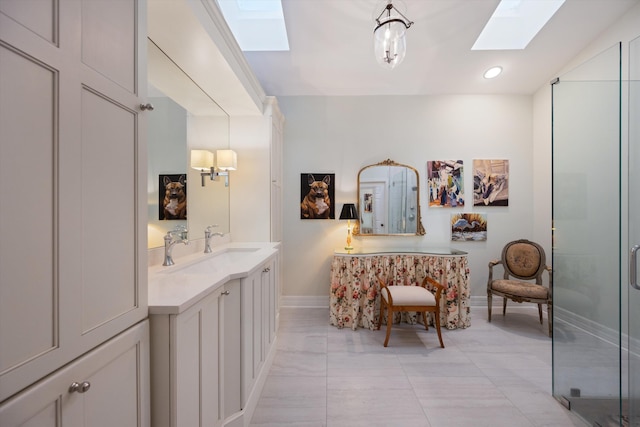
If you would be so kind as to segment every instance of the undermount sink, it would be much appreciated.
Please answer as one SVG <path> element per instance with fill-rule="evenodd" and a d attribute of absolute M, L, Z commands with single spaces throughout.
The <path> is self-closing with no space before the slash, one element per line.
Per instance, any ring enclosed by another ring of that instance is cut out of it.
<path fill-rule="evenodd" d="M 216 251 L 193 263 L 185 265 L 175 265 L 170 268 L 161 270 L 161 273 L 168 274 L 175 273 L 201 275 L 203 274 L 207 275 L 221 272 L 226 269 L 229 265 L 247 259 L 248 254 L 257 252 L 261 248 L 251 247 L 229 247 L 219 251 Z"/>
<path fill-rule="evenodd" d="M 238 252 L 242 253 L 243 251 L 244 253 L 251 252 L 255 252 L 259 250 L 260 250 L 260 248 L 248 247 L 230 247 L 232 248 L 227 248 L 223 251 L 218 254 L 220 254 Z"/>

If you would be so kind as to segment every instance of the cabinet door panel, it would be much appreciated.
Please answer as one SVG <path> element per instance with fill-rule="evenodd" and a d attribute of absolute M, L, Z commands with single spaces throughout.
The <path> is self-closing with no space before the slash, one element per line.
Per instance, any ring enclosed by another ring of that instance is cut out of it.
<path fill-rule="evenodd" d="M 138 404 L 139 380 L 137 373 L 139 360 L 137 347 L 132 347 L 107 365 L 88 377 L 86 381 L 92 384 L 92 388 L 84 394 L 84 419 L 83 425 L 99 427 L 126 426 L 138 426 L 140 416 Z"/>
<path fill-rule="evenodd" d="M 58 308 L 55 300 L 58 284 L 55 275 L 55 234 L 53 217 L 55 217 L 54 186 L 42 184 L 55 182 L 55 160 L 57 145 L 55 117 L 57 75 L 52 69 L 21 53 L 0 44 L 0 142 L 0 181 L 11 184 L 0 200 L 0 284 L 0 375 L 29 360 L 57 347 Z M 31 178 L 36 170 L 41 178 L 35 181 Z M 19 99 L 30 100 L 38 99 L 38 102 L 15 102 Z"/>
<path fill-rule="evenodd" d="M 174 317 L 175 321 L 175 329 L 172 333 L 173 346 L 175 353 L 175 359 L 172 377 L 173 379 L 172 401 L 175 405 L 172 415 L 172 426 L 206 426 L 214 427 L 222 423 L 222 400 L 220 379 L 220 324 L 223 319 L 220 306 L 222 302 L 221 290 L 217 290 L 202 301 L 186 311 Z"/>
<path fill-rule="evenodd" d="M 260 370 L 262 361 L 263 347 L 262 331 L 263 325 L 263 311 L 261 277 L 262 272 L 258 271 L 253 279 L 253 350 L 252 354 L 253 360 L 253 370 L 256 377 Z"/>
<path fill-rule="evenodd" d="M 203 385 L 200 379 L 200 370 L 202 366 L 202 351 L 206 351 L 206 342 L 201 348 L 201 338 L 202 310 L 197 309 L 177 316 L 177 324 L 175 338 L 175 346 L 177 353 L 175 364 L 175 400 L 176 408 L 172 415 L 175 419 L 174 426 L 200 426 L 201 385 Z"/>
<path fill-rule="evenodd" d="M 223 298 L 224 321 L 222 324 L 224 328 L 222 332 L 224 341 L 224 395 L 225 409 L 224 416 L 227 417 L 241 410 L 241 334 L 240 330 L 241 318 L 240 303 L 241 305 L 240 284 L 238 280 L 229 281 L 225 286 L 225 292 L 229 292 Z"/>
<path fill-rule="evenodd" d="M 82 246 L 81 260 L 82 270 L 82 283 L 83 333 L 136 308 L 136 289 L 138 285 L 136 278 L 136 233 L 135 226 L 136 204 L 135 199 L 136 165 L 135 114 L 116 103 L 85 88 L 82 92 L 82 154 L 81 158 L 82 206 L 81 210 Z"/>
<path fill-rule="evenodd" d="M 0 11 L 13 19 L 40 37 L 52 43 L 56 43 L 58 36 L 56 30 L 56 20 L 58 5 L 58 1 L 52 0 L 2 0 L 0 3 Z"/>
<path fill-rule="evenodd" d="M 8 400 L 0 406 L 0 423 L 1 427 L 34 426 L 61 426 L 70 427 L 79 426 L 111 427 L 115 425 L 122 427 L 141 427 L 149 425 L 148 407 L 145 396 L 148 396 L 148 322 L 144 321 L 126 331 L 77 360 Z M 84 393 L 70 392 L 70 385 L 74 382 L 81 383 L 86 381 L 91 385 Z"/>
<path fill-rule="evenodd" d="M 136 90 L 136 70 L 137 12 L 136 1 L 90 0 L 82 0 L 82 62 L 89 66 L 133 94 Z"/>
<path fill-rule="evenodd" d="M 241 286 L 242 300 L 241 304 L 242 322 L 241 320 L 242 352 L 241 356 L 242 366 L 242 406 L 245 407 L 255 380 L 256 374 L 254 370 L 253 353 L 254 339 L 253 332 L 254 328 L 253 295 L 254 294 L 252 277 L 255 279 L 255 275 L 241 280 Z"/>

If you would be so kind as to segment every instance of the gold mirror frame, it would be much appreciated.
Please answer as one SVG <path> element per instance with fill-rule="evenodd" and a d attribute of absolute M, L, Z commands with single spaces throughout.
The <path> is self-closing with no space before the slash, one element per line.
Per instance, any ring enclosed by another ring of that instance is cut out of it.
<path fill-rule="evenodd" d="M 388 159 L 379 163 L 366 166 L 361 169 L 358 174 L 357 183 L 358 212 L 359 218 L 356 222 L 352 234 L 362 236 L 402 236 L 425 235 L 425 230 L 422 224 L 420 208 L 420 188 L 419 184 L 420 180 L 418 171 L 414 168 L 408 165 L 397 163 L 392 160 Z M 409 211 L 415 210 L 413 219 L 411 219 L 411 212 L 405 210 L 405 214 L 401 219 L 405 221 L 416 219 L 416 231 L 407 233 L 403 232 L 385 233 L 361 232 L 361 226 L 368 211 L 373 212 L 373 199 L 367 202 L 368 207 L 363 206 L 361 190 L 361 178 L 364 171 L 375 167 L 394 167 L 405 168 L 409 171 L 413 171 L 415 175 L 415 205 L 408 208 Z"/>

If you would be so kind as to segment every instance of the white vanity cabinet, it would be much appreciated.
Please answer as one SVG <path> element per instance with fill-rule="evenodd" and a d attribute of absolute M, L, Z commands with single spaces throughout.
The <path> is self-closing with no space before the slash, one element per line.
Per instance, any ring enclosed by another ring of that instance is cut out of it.
<path fill-rule="evenodd" d="M 151 327 L 151 418 L 153 427 L 237 427 L 248 426 L 274 355 L 277 336 L 278 290 L 278 243 L 248 243 L 220 249 L 218 254 L 199 254 L 188 260 L 177 260 L 176 265 L 169 268 L 158 266 L 150 273 L 149 300 Z M 180 261 L 188 264 L 180 267 Z"/>
<path fill-rule="evenodd" d="M 224 425 L 225 417 L 240 412 L 240 281 L 236 279 L 228 282 L 212 292 L 182 313 L 165 315 L 161 314 L 151 315 L 152 414 L 152 426 L 159 427 L 207 426 L 212 427 Z"/>
<path fill-rule="evenodd" d="M 81 426 L 104 427 L 136 427 L 149 424 L 148 402 L 149 390 L 148 379 L 149 371 L 148 356 L 148 321 L 145 320 L 25 390 L 0 405 L 0 427 L 52 427 L 57 426 L 74 427 Z"/>
<path fill-rule="evenodd" d="M 270 353 L 276 335 L 277 325 L 278 301 L 279 301 L 277 284 L 278 262 L 278 257 L 274 256 L 265 262 L 249 276 L 241 280 L 242 292 L 242 351 L 242 401 L 243 407 L 257 403 L 258 396 L 252 396 L 252 392 L 261 390 L 261 385 L 256 389 L 256 384 L 262 372 L 263 365 Z"/>

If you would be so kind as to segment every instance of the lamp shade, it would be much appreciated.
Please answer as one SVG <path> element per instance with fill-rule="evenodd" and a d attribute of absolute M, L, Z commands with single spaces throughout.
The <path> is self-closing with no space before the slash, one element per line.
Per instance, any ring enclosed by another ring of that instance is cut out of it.
<path fill-rule="evenodd" d="M 194 169 L 200 170 L 209 169 L 214 165 L 214 156 L 213 152 L 206 150 L 191 150 L 190 161 L 190 166 Z"/>
<path fill-rule="evenodd" d="M 225 171 L 232 170 L 237 170 L 237 155 L 235 151 L 229 149 L 225 150 L 216 150 L 217 161 L 216 165 L 218 169 Z"/>
<path fill-rule="evenodd" d="M 340 215 L 339 219 L 342 220 L 353 220 L 358 219 L 358 215 L 356 206 L 352 203 L 348 203 L 343 205 Z"/>

